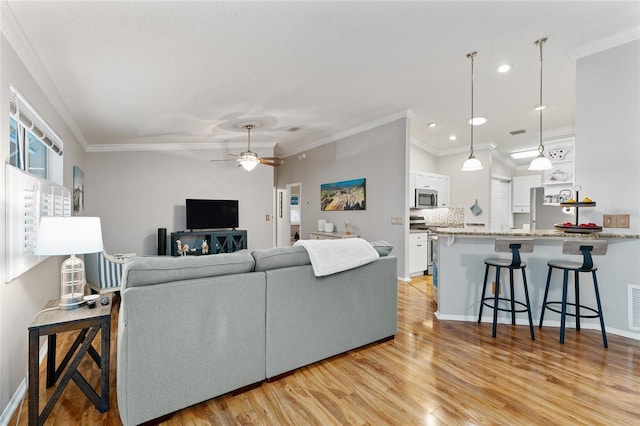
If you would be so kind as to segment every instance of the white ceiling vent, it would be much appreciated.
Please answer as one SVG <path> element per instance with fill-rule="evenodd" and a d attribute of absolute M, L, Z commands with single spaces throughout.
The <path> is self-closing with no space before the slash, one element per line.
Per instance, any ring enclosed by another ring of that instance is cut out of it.
<path fill-rule="evenodd" d="M 628 300 L 629 308 L 628 306 L 629 320 L 629 328 L 633 330 L 640 330 L 640 285 L 628 285 Z"/>

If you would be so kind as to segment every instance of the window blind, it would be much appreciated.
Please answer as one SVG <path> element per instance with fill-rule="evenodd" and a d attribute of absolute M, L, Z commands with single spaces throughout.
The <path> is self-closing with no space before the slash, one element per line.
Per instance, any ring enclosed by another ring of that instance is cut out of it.
<path fill-rule="evenodd" d="M 54 152 L 61 156 L 63 152 L 63 142 L 57 135 L 37 113 L 31 105 L 17 89 L 14 85 L 10 85 L 10 110 L 11 116 L 20 121 L 24 127 L 28 129 L 49 148 Z"/>

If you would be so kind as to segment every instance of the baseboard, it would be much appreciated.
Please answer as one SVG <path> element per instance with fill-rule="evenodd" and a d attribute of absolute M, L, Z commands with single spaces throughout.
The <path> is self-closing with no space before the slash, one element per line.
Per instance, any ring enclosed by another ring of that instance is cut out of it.
<path fill-rule="evenodd" d="M 7 406 L 0 416 L 0 426 L 7 426 L 9 422 L 20 406 L 26 394 L 28 387 L 28 375 L 25 370 L 25 376 L 10 400 L 7 405 Z M 46 356 L 47 352 L 47 345 L 45 344 L 40 348 L 39 355 L 39 364 L 41 364 Z M 28 414 L 27 411 L 27 407 L 23 406 L 22 409 L 21 417 L 27 418 Z"/>
<path fill-rule="evenodd" d="M 18 388 L 10 400 L 7 406 L 0 417 L 0 426 L 7 426 L 9 422 L 18 409 L 26 393 L 27 389 L 27 379 L 26 375 L 18 387 Z M 27 415 L 25 406 L 21 409 L 25 412 L 22 414 L 26 417 Z"/>
<path fill-rule="evenodd" d="M 477 316 L 453 315 L 443 315 L 438 311 L 434 314 L 438 320 L 448 321 L 477 322 Z M 610 327 L 606 327 L 606 333 L 640 341 L 640 333 L 635 333 Z M 581 329 L 594 330 L 600 331 L 600 327 L 599 323 L 581 321 Z M 545 320 L 543 327 L 553 327 L 560 328 L 560 320 Z M 516 318 L 516 325 L 528 325 L 528 320 L 525 318 Z M 511 324 L 510 318 L 504 317 L 498 319 L 498 323 L 503 324 Z M 567 319 L 566 326 L 570 328 L 575 327 L 575 321 Z M 492 323 L 492 317 L 483 317 L 482 322 L 485 323 Z M 533 322 L 535 327 L 537 327 L 539 323 L 539 319 L 534 318 Z"/>

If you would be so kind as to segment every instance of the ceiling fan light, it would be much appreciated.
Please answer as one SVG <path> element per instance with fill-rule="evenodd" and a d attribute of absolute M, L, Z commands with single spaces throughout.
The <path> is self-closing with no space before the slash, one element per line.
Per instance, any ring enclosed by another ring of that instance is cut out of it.
<path fill-rule="evenodd" d="M 239 161 L 241 165 L 246 171 L 250 171 L 254 169 L 259 163 L 259 159 L 255 158 L 246 158 L 239 160 Z"/>
<path fill-rule="evenodd" d="M 541 152 L 530 164 L 528 170 L 548 170 L 553 168 L 553 166 L 548 158 L 546 158 Z"/>
<path fill-rule="evenodd" d="M 471 155 L 463 164 L 462 171 L 474 171 L 481 170 L 484 168 L 483 167 L 481 163 L 475 156 Z"/>

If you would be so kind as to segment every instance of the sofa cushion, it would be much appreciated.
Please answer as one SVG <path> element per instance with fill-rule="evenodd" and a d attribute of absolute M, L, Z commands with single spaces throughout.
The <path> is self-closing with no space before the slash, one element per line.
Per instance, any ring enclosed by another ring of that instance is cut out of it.
<path fill-rule="evenodd" d="M 389 255 L 393 248 L 393 246 L 389 243 L 383 240 L 378 240 L 374 241 L 369 241 L 370 245 L 371 244 L 381 257 Z"/>
<path fill-rule="evenodd" d="M 191 256 L 169 257 L 165 256 L 151 257 L 135 257 L 126 261 L 123 273 L 123 287 L 132 287 L 150 285 L 175 281 L 242 273 L 253 272 L 255 260 L 247 250 L 237 252 L 203 256 Z"/>
<path fill-rule="evenodd" d="M 253 251 L 252 255 L 255 260 L 255 271 L 263 271 L 295 266 L 309 265 L 311 263 L 307 252 L 302 246 L 292 246 L 290 247 L 279 247 L 264 249 Z"/>

